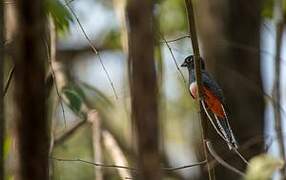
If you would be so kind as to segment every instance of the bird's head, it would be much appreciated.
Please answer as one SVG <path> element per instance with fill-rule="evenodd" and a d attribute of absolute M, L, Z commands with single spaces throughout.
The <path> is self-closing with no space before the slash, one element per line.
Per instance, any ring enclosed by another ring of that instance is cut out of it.
<path fill-rule="evenodd" d="M 183 64 L 182 63 L 181 67 L 187 67 L 189 69 L 194 69 L 194 63 L 195 65 L 194 61 L 194 57 L 193 55 L 189 55 L 191 56 L 186 57 Z M 204 59 L 200 58 L 201 66 L 202 69 L 205 69 L 205 65 L 203 60 Z"/>

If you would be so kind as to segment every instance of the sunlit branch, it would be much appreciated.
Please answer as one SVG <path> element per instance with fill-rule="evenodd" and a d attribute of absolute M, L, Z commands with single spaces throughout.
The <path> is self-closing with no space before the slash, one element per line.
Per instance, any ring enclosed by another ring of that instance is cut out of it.
<path fill-rule="evenodd" d="M 45 43 L 47 52 L 48 60 L 48 61 L 51 71 L 51 75 L 54 81 L 54 83 L 57 95 L 59 99 L 60 106 L 61 108 L 64 121 L 65 129 L 66 127 L 66 119 L 65 112 L 63 104 L 62 96 L 60 94 L 58 86 L 57 81 L 55 74 L 55 72 L 52 65 L 52 61 L 55 61 L 56 57 L 56 32 L 55 25 L 53 21 L 52 17 L 49 17 L 50 35 L 50 49 L 46 40 Z"/>

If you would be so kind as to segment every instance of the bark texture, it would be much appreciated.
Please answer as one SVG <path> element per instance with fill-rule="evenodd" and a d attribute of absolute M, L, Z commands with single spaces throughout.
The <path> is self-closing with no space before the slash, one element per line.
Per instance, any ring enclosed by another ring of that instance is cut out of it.
<path fill-rule="evenodd" d="M 46 114 L 45 87 L 45 69 L 44 65 L 47 60 L 47 56 L 44 45 L 46 20 L 45 16 L 44 1 L 40 0 L 35 1 L 31 0 L 16 0 L 16 6 L 18 15 L 17 18 L 19 30 L 17 36 L 15 67 L 15 97 L 17 113 L 16 119 L 17 129 L 17 144 L 19 155 L 19 179 L 24 180 L 44 180 L 48 179 L 48 164 L 49 142 L 49 125 L 47 121 Z"/>
<path fill-rule="evenodd" d="M 4 52 L 4 1 L 2 0 L 0 2 L 0 180 L 4 179 L 4 168 L 5 164 L 4 159 L 4 153 L 5 127 L 4 115 L 3 100 L 4 96 L 3 91 L 3 78 Z"/>
<path fill-rule="evenodd" d="M 127 14 L 129 22 L 129 66 L 129 72 L 132 101 L 131 99 L 132 113 L 132 119 L 134 123 L 136 132 L 138 156 L 137 163 L 141 173 L 137 174 L 139 179 L 157 180 L 161 179 L 159 154 L 158 131 L 158 92 L 157 81 L 154 58 L 154 34 L 153 5 L 152 1 L 128 0 Z"/>

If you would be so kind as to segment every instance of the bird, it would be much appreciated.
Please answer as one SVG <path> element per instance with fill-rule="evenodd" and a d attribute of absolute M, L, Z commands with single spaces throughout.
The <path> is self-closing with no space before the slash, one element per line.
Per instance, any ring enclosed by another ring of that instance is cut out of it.
<path fill-rule="evenodd" d="M 226 104 L 225 106 L 225 101 L 222 89 L 214 79 L 210 75 L 206 70 L 204 61 L 200 56 L 201 68 L 202 92 L 202 98 L 200 102 L 206 114 L 212 125 L 218 134 L 227 144 L 230 150 L 237 150 L 238 144 L 236 140 L 232 130 L 229 122 L 227 113 L 225 110 Z M 198 94 L 198 89 L 195 77 L 195 72 L 194 57 L 195 56 L 191 55 L 186 57 L 181 67 L 187 67 L 189 74 L 189 90 L 191 95 L 193 99 L 197 99 L 199 95 Z"/>

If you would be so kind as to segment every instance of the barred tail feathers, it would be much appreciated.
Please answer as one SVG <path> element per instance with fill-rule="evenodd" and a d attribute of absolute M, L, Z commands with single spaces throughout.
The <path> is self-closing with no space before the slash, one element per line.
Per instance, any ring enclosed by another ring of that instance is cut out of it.
<path fill-rule="evenodd" d="M 229 123 L 228 117 L 224 107 L 222 104 L 221 106 L 225 115 L 226 124 L 229 130 L 230 136 L 231 134 L 231 139 L 232 141 L 231 142 L 236 150 L 238 148 L 238 144 L 234 136 L 233 132 Z"/>
<path fill-rule="evenodd" d="M 214 115 L 216 119 L 216 121 L 220 130 L 223 134 L 225 138 L 227 141 L 228 146 L 230 150 L 235 149 L 237 149 L 237 144 L 231 129 L 228 123 L 226 118 L 219 118 L 215 115 Z"/>
<path fill-rule="evenodd" d="M 227 140 L 220 130 L 219 130 L 214 121 L 208 112 L 206 107 L 204 101 L 201 101 L 204 111 L 206 114 L 208 118 L 208 119 L 211 123 L 214 128 L 218 134 L 223 140 L 227 142 Z"/>
<path fill-rule="evenodd" d="M 212 114 L 215 118 L 215 122 L 209 113 L 207 109 L 204 101 L 202 99 L 201 103 L 206 114 L 208 118 L 215 130 L 222 139 L 227 143 L 230 150 L 235 149 L 239 148 L 238 147 L 237 143 L 232 132 L 232 130 L 229 124 L 227 116 L 223 106 L 222 107 L 223 110 L 225 115 L 225 118 L 221 118 L 217 117 L 213 112 Z"/>

